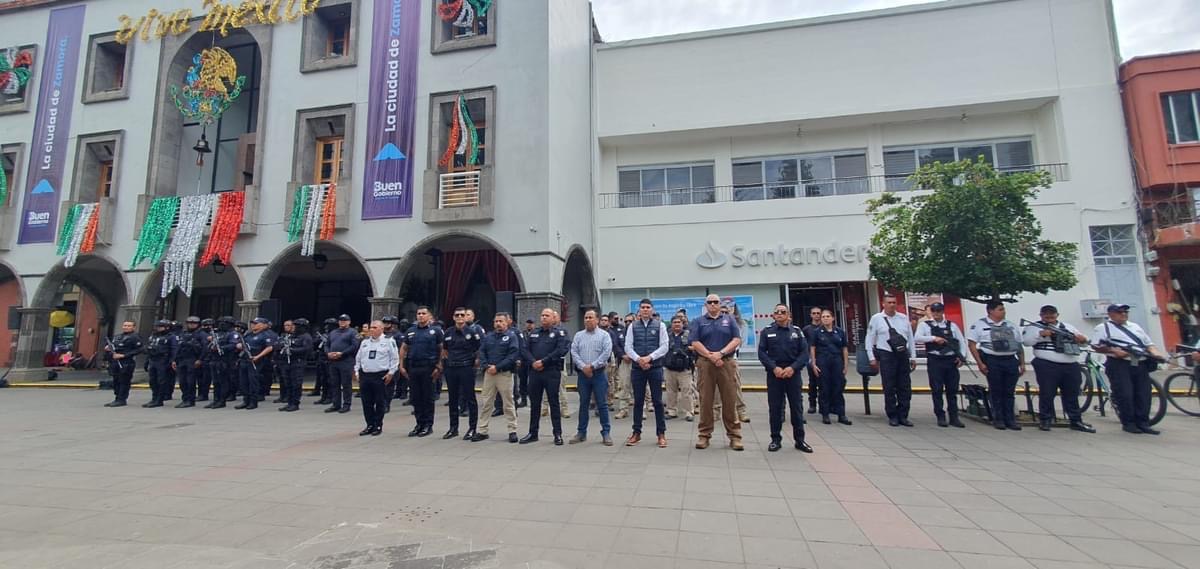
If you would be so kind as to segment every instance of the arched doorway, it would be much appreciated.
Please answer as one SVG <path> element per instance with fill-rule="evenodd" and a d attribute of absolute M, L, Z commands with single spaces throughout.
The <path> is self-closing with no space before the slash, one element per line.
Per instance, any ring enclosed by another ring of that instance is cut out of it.
<path fill-rule="evenodd" d="M 103 338 L 112 336 L 118 323 L 119 311 L 130 296 L 124 275 L 115 263 L 106 257 L 95 255 L 81 255 L 73 267 L 67 268 L 60 262 L 43 277 L 32 298 L 29 307 L 21 310 L 21 327 L 14 366 L 18 368 L 36 368 L 52 362 L 49 355 L 64 348 L 88 356 L 96 353 L 102 346 Z M 72 314 L 71 325 L 51 329 L 49 315 L 56 309 Z"/>
<path fill-rule="evenodd" d="M 17 310 L 24 305 L 24 292 L 21 281 L 15 271 L 7 264 L 0 262 L 0 317 L 3 324 L 0 328 L 0 368 L 6 368 L 11 367 L 15 356 L 17 335 L 20 325 L 20 318 Z"/>
<path fill-rule="evenodd" d="M 440 234 L 422 241 L 410 249 L 389 279 L 387 296 L 401 299 L 399 315 L 404 318 L 413 318 L 417 306 L 428 305 L 438 318 L 450 325 L 449 313 L 457 306 L 470 307 L 476 314 L 477 322 L 484 323 L 490 322 L 497 311 L 515 312 L 515 294 L 523 290 L 521 278 L 510 256 L 494 242 L 479 234 L 458 231 Z"/>
<path fill-rule="evenodd" d="M 571 248 L 568 254 L 563 274 L 562 286 L 563 304 L 562 316 L 565 326 L 573 330 L 582 329 L 582 314 L 587 308 L 598 308 L 598 300 L 592 268 L 586 254 L 580 246 L 576 245 Z"/>
<path fill-rule="evenodd" d="M 369 299 L 373 294 L 374 286 L 362 260 L 350 250 L 332 241 L 319 241 L 312 257 L 300 256 L 299 243 L 289 247 L 275 259 L 263 274 L 256 289 L 254 298 L 262 301 L 259 312 L 279 324 L 284 319 L 303 317 L 316 322 L 345 313 L 356 323 L 368 322 L 371 314 Z"/>
<path fill-rule="evenodd" d="M 214 319 L 224 316 L 237 316 L 237 303 L 244 298 L 242 279 L 236 267 L 221 265 L 210 265 L 195 268 L 193 288 L 190 297 L 177 288 L 170 292 L 165 299 L 161 297 L 162 275 L 161 267 L 156 269 L 145 281 L 139 294 L 139 304 L 143 306 L 154 306 L 154 318 L 182 321 L 189 316 Z"/>

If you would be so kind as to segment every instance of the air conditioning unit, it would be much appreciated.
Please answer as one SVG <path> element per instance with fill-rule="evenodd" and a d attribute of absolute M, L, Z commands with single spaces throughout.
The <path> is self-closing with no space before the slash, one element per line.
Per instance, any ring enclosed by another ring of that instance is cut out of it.
<path fill-rule="evenodd" d="M 1156 251 L 1152 250 L 1145 251 L 1144 258 L 1147 263 L 1152 263 L 1158 260 L 1158 255 Z"/>

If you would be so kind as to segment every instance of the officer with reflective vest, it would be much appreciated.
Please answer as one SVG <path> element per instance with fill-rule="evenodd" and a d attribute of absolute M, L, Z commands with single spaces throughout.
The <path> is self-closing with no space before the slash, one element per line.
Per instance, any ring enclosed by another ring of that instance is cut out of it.
<path fill-rule="evenodd" d="M 808 367 L 810 356 L 809 345 L 801 328 L 792 324 L 789 308 L 784 304 L 777 304 L 772 314 L 774 322 L 759 334 L 757 355 L 766 372 L 770 434 L 769 452 L 776 452 L 782 448 L 782 430 L 785 402 L 790 415 L 795 449 L 811 454 L 813 450 L 805 441 L 805 431 L 802 407 L 803 401 L 801 371 Z"/>
<path fill-rule="evenodd" d="M 189 316 L 185 322 L 185 328 L 178 336 L 178 346 L 176 356 L 172 365 L 175 370 L 181 392 L 181 401 L 175 408 L 186 408 L 195 406 L 197 395 L 197 385 L 204 372 L 201 360 L 205 350 L 208 338 L 207 333 L 200 329 L 201 320 L 195 316 Z"/>
<path fill-rule="evenodd" d="M 966 340 L 956 324 L 945 318 L 945 305 L 936 301 L 927 307 L 932 318 L 919 322 L 915 335 L 915 341 L 925 344 L 930 388 L 938 426 L 943 427 L 953 426 L 959 428 L 965 427 L 958 417 L 957 397 L 960 379 L 959 367 L 965 363 L 966 357 L 964 350 Z"/>
<path fill-rule="evenodd" d="M 1015 401 L 1015 390 L 1019 377 L 1025 373 L 1024 352 L 1020 340 L 1021 334 L 1017 327 L 1005 319 L 1006 311 L 1003 301 L 991 300 L 986 303 L 987 316 L 972 323 L 966 335 L 970 350 L 979 368 L 987 377 L 991 419 L 995 429 L 1022 430 L 1016 420 Z"/>
<path fill-rule="evenodd" d="M 149 373 L 149 382 L 151 390 L 151 400 L 141 406 L 148 408 L 163 406 L 163 402 L 174 387 L 169 371 L 176 354 L 177 348 L 176 338 L 170 331 L 171 321 L 159 320 L 154 323 L 154 331 L 146 344 L 147 360 L 144 365 L 145 370 Z"/>
<path fill-rule="evenodd" d="M 1039 430 L 1050 431 L 1055 419 L 1055 408 L 1054 401 L 1056 392 L 1061 392 L 1062 405 L 1072 430 L 1094 433 L 1096 429 L 1082 421 L 1078 398 L 1082 384 L 1082 374 L 1079 362 L 1082 345 L 1086 345 L 1088 340 L 1073 326 L 1058 319 L 1058 309 L 1052 305 L 1046 305 L 1040 308 L 1040 321 L 1024 326 L 1022 343 L 1033 348 L 1034 357 L 1032 363 L 1039 389 Z"/>

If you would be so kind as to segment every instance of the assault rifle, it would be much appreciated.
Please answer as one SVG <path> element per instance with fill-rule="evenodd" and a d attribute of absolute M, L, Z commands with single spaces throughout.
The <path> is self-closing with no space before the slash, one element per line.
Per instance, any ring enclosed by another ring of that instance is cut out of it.
<path fill-rule="evenodd" d="M 224 354 L 219 342 L 218 343 L 216 331 L 209 333 L 209 351 L 217 353 L 218 357 L 223 357 Z"/>
<path fill-rule="evenodd" d="M 116 353 L 116 347 L 111 338 L 105 335 L 104 339 L 106 347 L 106 351 L 105 360 L 109 362 L 110 364 L 115 366 L 118 371 L 122 368 L 122 361 L 114 357 Z"/>
<path fill-rule="evenodd" d="M 1055 345 L 1055 351 L 1066 355 L 1075 356 L 1079 355 L 1082 351 L 1079 344 L 1076 340 L 1075 334 L 1063 328 L 1057 327 L 1034 321 L 1029 321 L 1022 318 L 1019 323 L 1023 327 L 1031 326 L 1043 330 L 1049 331 L 1053 333 L 1049 340 Z"/>
<path fill-rule="evenodd" d="M 289 365 L 291 362 L 293 339 L 292 335 L 288 335 L 283 338 L 281 351 L 282 355 L 286 358 L 286 361 Z"/>
<path fill-rule="evenodd" d="M 1120 349 L 1126 352 L 1130 355 L 1130 360 L 1134 365 L 1148 360 L 1157 363 L 1166 363 L 1166 360 L 1150 352 L 1148 348 L 1129 342 L 1109 338 L 1100 341 L 1100 345 Z"/>

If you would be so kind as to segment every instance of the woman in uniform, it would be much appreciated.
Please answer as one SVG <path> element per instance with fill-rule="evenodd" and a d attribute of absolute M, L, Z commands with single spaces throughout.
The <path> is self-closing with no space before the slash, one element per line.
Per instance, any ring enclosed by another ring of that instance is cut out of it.
<path fill-rule="evenodd" d="M 831 424 L 830 414 L 837 415 L 839 423 L 846 425 L 853 424 L 846 415 L 844 393 L 846 383 L 845 372 L 848 360 L 848 343 L 845 331 L 834 325 L 834 313 L 830 310 L 822 310 L 821 324 L 813 334 L 813 344 L 810 349 L 812 353 L 813 370 L 820 382 L 819 393 L 819 407 L 823 424 Z"/>

